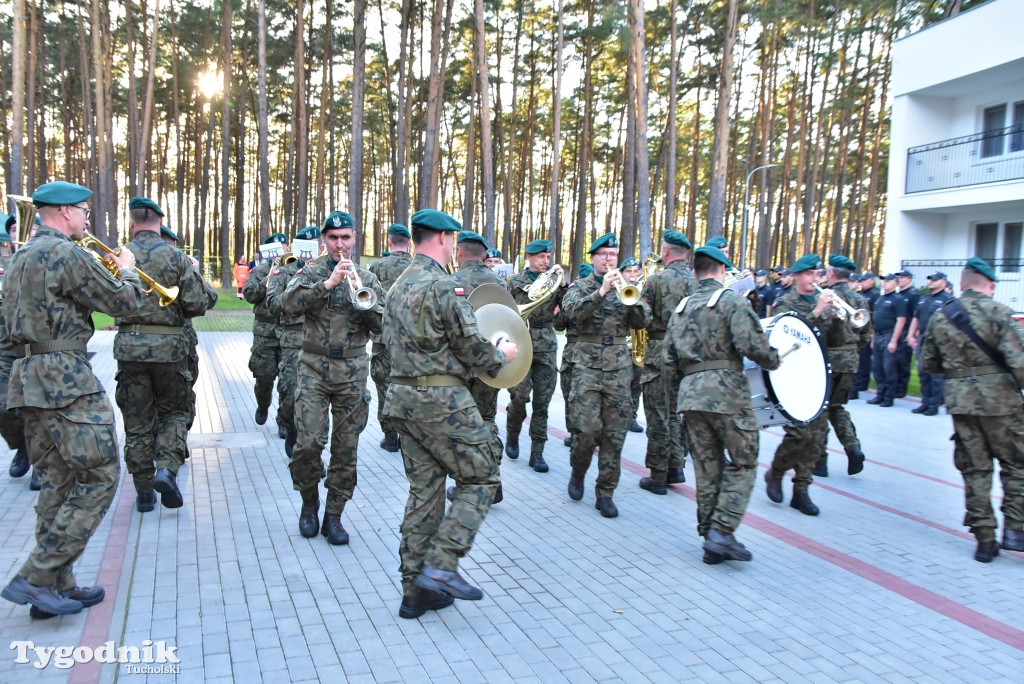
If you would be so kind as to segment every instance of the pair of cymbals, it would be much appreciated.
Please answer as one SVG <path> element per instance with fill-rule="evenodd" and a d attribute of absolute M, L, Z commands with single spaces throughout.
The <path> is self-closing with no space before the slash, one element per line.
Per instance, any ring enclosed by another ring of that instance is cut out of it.
<path fill-rule="evenodd" d="M 505 336 L 519 349 L 516 357 L 511 361 L 504 364 L 497 375 L 493 377 L 487 372 L 478 369 L 474 372 L 485 384 L 499 389 L 517 386 L 526 377 L 532 363 L 533 348 L 530 330 L 520 315 L 518 305 L 510 293 L 498 284 L 486 284 L 478 287 L 468 298 L 470 305 L 474 308 L 479 332 L 492 343 Z"/>

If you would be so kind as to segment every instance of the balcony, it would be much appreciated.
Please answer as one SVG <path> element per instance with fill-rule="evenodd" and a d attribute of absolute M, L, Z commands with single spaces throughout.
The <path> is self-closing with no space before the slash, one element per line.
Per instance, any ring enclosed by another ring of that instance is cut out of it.
<path fill-rule="evenodd" d="M 989 130 L 985 132 L 915 147 L 908 150 L 905 194 L 1024 179 L 1024 123 L 1005 128 Z"/>

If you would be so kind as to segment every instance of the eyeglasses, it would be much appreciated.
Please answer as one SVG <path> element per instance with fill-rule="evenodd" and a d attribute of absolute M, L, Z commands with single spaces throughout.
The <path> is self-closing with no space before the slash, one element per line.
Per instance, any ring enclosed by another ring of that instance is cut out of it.
<path fill-rule="evenodd" d="M 90 220 L 92 215 L 92 211 L 89 207 L 85 206 L 77 205 L 68 205 L 80 209 L 84 212 L 85 218 L 88 222 Z"/>

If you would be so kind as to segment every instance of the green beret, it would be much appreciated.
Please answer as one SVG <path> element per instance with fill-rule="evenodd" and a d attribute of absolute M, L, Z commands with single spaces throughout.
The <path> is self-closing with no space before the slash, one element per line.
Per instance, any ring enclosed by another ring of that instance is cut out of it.
<path fill-rule="evenodd" d="M 349 213 L 341 211 L 333 211 L 326 219 L 323 224 L 322 233 L 331 229 L 346 228 L 355 228 L 353 218 Z"/>
<path fill-rule="evenodd" d="M 482 245 L 486 250 L 487 244 L 484 238 L 473 231 L 463 230 L 459 232 L 457 242 L 460 244 L 470 242 L 476 242 Z"/>
<path fill-rule="evenodd" d="M 717 236 L 712 238 L 707 241 L 705 246 L 718 248 L 719 249 L 723 249 L 728 246 L 728 242 L 725 238 L 721 236 Z"/>
<path fill-rule="evenodd" d="M 385 251 L 382 251 L 381 255 L 382 259 L 384 257 L 390 256 L 391 252 L 388 250 L 383 250 Z"/>
<path fill-rule="evenodd" d="M 165 236 L 172 240 L 176 243 L 180 242 L 179 238 L 176 233 L 171 230 L 168 226 L 161 225 L 160 229 L 161 235 Z"/>
<path fill-rule="evenodd" d="M 412 216 L 411 224 L 414 229 L 418 228 L 441 232 L 459 232 L 462 228 L 461 224 L 448 214 L 435 209 L 421 209 Z"/>
<path fill-rule="evenodd" d="M 4 227 L 5 231 L 9 233 L 12 227 L 13 227 L 17 220 L 15 215 L 13 214 L 7 216 L 4 223 Z"/>
<path fill-rule="evenodd" d="M 640 262 L 634 257 L 629 257 L 622 262 L 619 267 L 619 270 L 623 270 L 630 267 L 635 266 L 640 266 Z"/>
<path fill-rule="evenodd" d="M 840 268 L 852 271 L 856 271 L 856 265 L 852 260 L 845 256 L 837 254 L 831 254 L 828 258 L 828 264 L 833 267 Z"/>
<path fill-rule="evenodd" d="M 609 248 L 618 248 L 618 242 L 614 233 L 608 233 L 594 240 L 587 254 L 593 254 L 599 249 L 608 247 Z"/>
<path fill-rule="evenodd" d="M 295 237 L 296 239 L 313 240 L 320 238 L 321 232 L 319 228 L 314 225 L 310 225 L 298 232 Z"/>
<path fill-rule="evenodd" d="M 401 224 L 393 223 L 388 227 L 387 234 L 390 235 L 401 236 L 407 238 L 411 238 L 411 234 L 407 227 Z"/>
<path fill-rule="evenodd" d="M 532 255 L 547 252 L 551 252 L 553 248 L 553 243 L 549 240 L 538 239 L 531 242 L 525 247 L 525 254 Z"/>
<path fill-rule="evenodd" d="M 487 251 L 487 258 L 495 258 L 502 259 L 502 252 L 498 249 L 492 248 Z"/>
<path fill-rule="evenodd" d="M 83 186 L 63 181 L 55 181 L 38 187 L 32 195 L 32 199 L 35 206 L 55 205 L 55 206 L 76 204 L 89 199 L 94 192 Z"/>
<path fill-rule="evenodd" d="M 163 217 L 164 213 L 160 207 L 151 199 L 143 197 L 132 197 L 129 202 L 129 209 L 131 210 L 143 208 L 148 209 Z"/>
<path fill-rule="evenodd" d="M 979 274 L 994 282 L 998 282 L 998 279 L 994 270 L 987 262 L 979 257 L 971 257 L 967 262 L 965 267 L 970 270 L 974 271 Z"/>
<path fill-rule="evenodd" d="M 691 248 L 691 244 L 685 234 L 681 232 L 673 230 L 665 231 L 664 240 L 666 243 L 687 248 L 687 249 Z"/>
<path fill-rule="evenodd" d="M 264 244 L 279 243 L 284 244 L 288 244 L 288 239 L 286 235 L 282 233 L 273 233 L 264 240 Z"/>
<path fill-rule="evenodd" d="M 821 269 L 823 265 L 818 254 L 808 254 L 798 259 L 789 270 L 790 270 L 793 275 L 806 271 L 816 269 Z"/>
<path fill-rule="evenodd" d="M 718 247 L 706 245 L 695 250 L 694 255 L 704 255 L 724 265 L 730 269 L 735 268 L 728 258 Z"/>
<path fill-rule="evenodd" d="M 582 264 L 579 269 L 579 277 L 584 278 L 588 277 L 592 274 L 594 270 L 592 265 L 588 264 Z"/>

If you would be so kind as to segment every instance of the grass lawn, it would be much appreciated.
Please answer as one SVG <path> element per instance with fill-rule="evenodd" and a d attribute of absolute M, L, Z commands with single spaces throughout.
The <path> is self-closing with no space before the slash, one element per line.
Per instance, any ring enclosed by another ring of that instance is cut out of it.
<path fill-rule="evenodd" d="M 244 314 L 252 311 L 252 304 L 237 298 L 236 288 L 217 288 L 218 300 L 214 308 L 209 311 L 206 316 L 194 319 L 195 328 L 199 331 L 250 331 L 252 327 L 252 319 Z M 114 319 L 106 314 L 93 312 L 93 321 L 97 330 L 112 329 L 114 325 Z M 225 316 L 217 316 L 222 312 L 233 312 Z"/>

